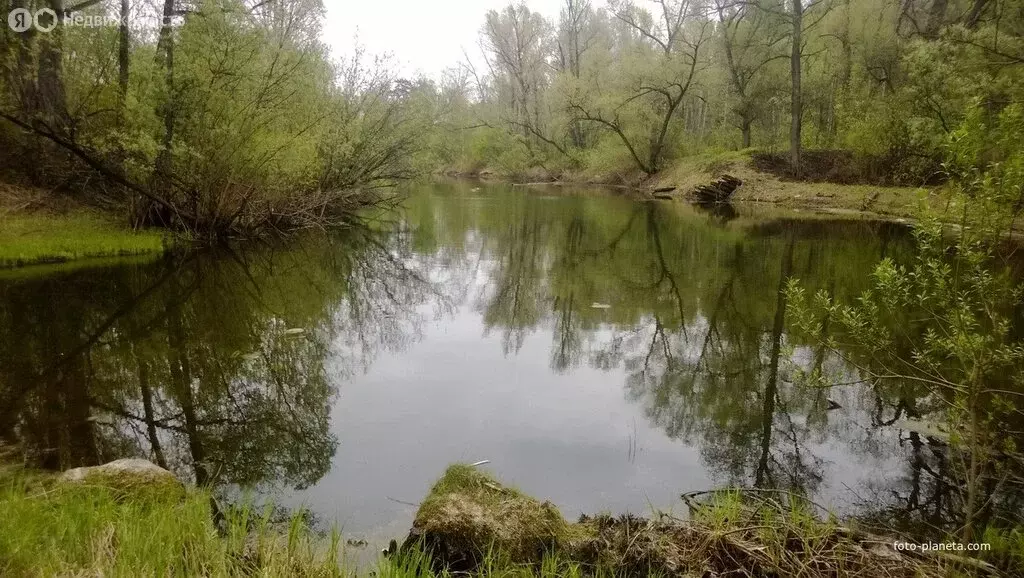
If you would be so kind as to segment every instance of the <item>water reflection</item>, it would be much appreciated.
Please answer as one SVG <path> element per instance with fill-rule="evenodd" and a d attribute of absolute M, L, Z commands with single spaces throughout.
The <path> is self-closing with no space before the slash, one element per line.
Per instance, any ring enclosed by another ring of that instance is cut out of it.
<path fill-rule="evenodd" d="M 398 346 L 417 330 L 414 310 L 431 288 L 371 235 L 362 230 L 334 239 L 334 243 L 299 244 L 286 248 L 196 255 L 186 259 L 3 281 L 0 291 L 0 404 L 5 437 L 17 439 L 32 464 L 52 470 L 91 464 L 129 455 L 141 455 L 204 484 L 233 484 L 249 488 L 269 482 L 301 489 L 316 482 L 328 471 L 338 440 L 329 432 L 329 415 L 342 378 L 367 367 L 379 348 Z"/>
<path fill-rule="evenodd" d="M 58 469 L 140 454 L 204 484 L 309 489 L 284 495 L 360 532 L 382 527 L 399 533 L 412 513 L 399 503 L 414 501 L 450 460 L 490 458 L 498 472 L 527 490 L 553 499 L 566 513 L 668 506 L 680 492 L 721 484 L 789 489 L 881 519 L 911 516 L 939 525 L 955 519 L 956 505 L 944 448 L 918 434 L 900 430 L 898 420 L 940 410 L 942 404 L 911 384 L 863 384 L 857 371 L 814 345 L 814 337 L 789 333 L 783 287 L 790 277 L 849 302 L 865 289 L 873 266 L 883 257 L 907 258 L 911 240 L 900 226 L 860 221 L 800 220 L 735 208 L 709 212 L 680 203 L 640 203 L 617 197 L 444 184 L 415 190 L 399 214 L 332 236 L 312 235 L 284 246 L 250 246 L 148 264 L 0 277 L 0 435 L 18 441 L 32 464 Z M 826 390 L 804 387 L 796 377 L 800 371 L 818 371 L 845 385 Z"/>

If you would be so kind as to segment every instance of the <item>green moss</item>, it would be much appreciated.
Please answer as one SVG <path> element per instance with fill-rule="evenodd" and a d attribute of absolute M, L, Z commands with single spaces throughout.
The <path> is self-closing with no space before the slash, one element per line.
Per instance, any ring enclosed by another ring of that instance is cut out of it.
<path fill-rule="evenodd" d="M 184 484 L 170 472 L 144 460 L 119 460 L 101 466 L 86 468 L 78 468 L 65 472 L 59 479 L 63 485 L 88 485 L 101 487 L 111 490 L 119 497 L 126 499 L 143 499 L 151 496 L 159 500 L 184 499 L 186 492 Z"/>
<path fill-rule="evenodd" d="M 0 213 L 0 269 L 42 263 L 56 263 L 85 258 L 139 255 L 157 255 L 165 251 L 169 244 L 165 233 L 153 230 L 133 231 L 110 218 L 87 210 L 77 210 L 62 214 L 38 213 Z"/>
<path fill-rule="evenodd" d="M 442 547 L 447 560 L 464 560 L 467 566 L 477 566 L 492 549 L 498 551 L 512 563 L 539 563 L 546 552 L 570 549 L 573 543 L 585 538 L 587 533 L 584 527 L 568 523 L 554 505 L 549 502 L 541 502 L 514 489 L 502 485 L 482 470 L 468 465 L 458 464 L 449 467 L 422 503 L 414 522 L 414 535 L 423 536 L 428 542 L 427 547 Z"/>

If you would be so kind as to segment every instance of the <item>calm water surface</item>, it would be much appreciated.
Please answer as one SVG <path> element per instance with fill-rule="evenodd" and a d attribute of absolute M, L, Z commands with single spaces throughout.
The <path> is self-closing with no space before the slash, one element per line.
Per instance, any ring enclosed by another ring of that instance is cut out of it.
<path fill-rule="evenodd" d="M 652 507 L 680 511 L 679 493 L 736 484 L 800 490 L 843 512 L 925 508 L 930 488 L 920 469 L 936 459 L 921 436 L 899 429 L 899 419 L 929 410 L 912 395 L 854 384 L 825 391 L 798 386 L 798 372 L 819 368 L 836 383 L 856 382 L 856 372 L 789 331 L 781 288 L 787 277 L 848 300 L 864 289 L 871 269 L 883 257 L 905 258 L 912 242 L 899 225 L 728 210 L 711 213 L 680 203 L 644 203 L 597 193 L 513 189 L 502 186 L 447 184 L 417 187 L 399 213 L 378 217 L 370 230 L 355 229 L 328 237 L 311 235 L 281 246 L 262 244 L 156 261 L 0 273 L 0 436 L 20 444 L 37 466 L 59 469 L 138 454 L 194 480 L 230 488 L 254 488 L 290 507 L 306 504 L 318 518 L 374 542 L 403 534 L 429 486 L 451 462 L 487 460 L 498 477 L 559 506 L 567 516 L 599 511 L 648 513 Z"/>

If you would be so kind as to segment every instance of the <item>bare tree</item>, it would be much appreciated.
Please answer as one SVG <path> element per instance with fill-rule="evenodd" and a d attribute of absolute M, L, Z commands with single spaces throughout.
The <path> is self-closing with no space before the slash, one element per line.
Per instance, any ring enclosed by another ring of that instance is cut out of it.
<path fill-rule="evenodd" d="M 508 6 L 499 12 L 491 10 L 487 13 L 483 33 L 484 51 L 490 55 L 489 63 L 494 71 L 507 85 L 512 124 L 518 127 L 523 137 L 529 145 L 532 127 L 537 132 L 541 131 L 538 100 L 541 85 L 544 79 L 546 22 L 541 15 L 530 11 L 524 3 Z"/>
<path fill-rule="evenodd" d="M 563 71 L 567 71 L 577 80 L 581 79 L 582 61 L 584 55 L 592 45 L 595 34 L 592 28 L 593 12 L 590 0 L 565 0 L 560 15 L 560 21 L 558 33 L 558 54 L 560 67 Z M 583 148 L 585 144 L 585 137 L 582 125 L 578 118 L 571 118 L 569 130 L 572 143 L 576 148 Z"/>
<path fill-rule="evenodd" d="M 791 85 L 790 102 L 791 106 L 790 137 L 790 163 L 793 174 L 798 177 L 801 173 L 803 100 L 802 87 L 802 60 L 804 44 L 804 33 L 818 24 L 830 10 L 832 6 L 831 0 L 813 0 L 805 4 L 802 0 L 783 0 L 781 5 L 773 3 L 769 0 L 754 0 L 745 3 L 753 4 L 760 9 L 784 18 L 790 28 L 790 73 Z M 813 19 L 805 20 L 805 17 L 813 11 L 817 13 Z"/>
<path fill-rule="evenodd" d="M 709 30 L 711 23 L 701 3 L 691 0 L 676 2 L 656 0 L 661 12 L 659 24 L 654 24 L 648 14 L 631 3 L 613 3 L 614 16 L 662 52 L 659 68 L 670 71 L 667 78 L 639 78 L 630 92 L 620 103 L 608 112 L 583 102 L 573 102 L 569 106 L 579 119 L 597 123 L 609 129 L 619 137 L 640 170 L 649 176 L 660 170 L 671 125 L 683 102 L 693 86 L 697 72 L 702 68 L 702 49 L 710 37 Z M 647 131 L 646 153 L 641 146 L 642 139 L 628 134 L 620 114 L 622 108 L 634 102 L 643 102 L 658 112 L 658 121 Z"/>
<path fill-rule="evenodd" d="M 746 4 L 732 4 L 724 0 L 716 0 L 715 4 L 722 30 L 722 42 L 731 85 L 739 101 L 732 111 L 739 116 L 743 148 L 751 147 L 751 126 L 759 115 L 759 105 L 765 96 L 753 89 L 754 81 L 770 62 L 788 56 L 779 50 L 779 43 L 785 39 L 786 31 L 777 25 L 778 21 L 773 15 Z"/>

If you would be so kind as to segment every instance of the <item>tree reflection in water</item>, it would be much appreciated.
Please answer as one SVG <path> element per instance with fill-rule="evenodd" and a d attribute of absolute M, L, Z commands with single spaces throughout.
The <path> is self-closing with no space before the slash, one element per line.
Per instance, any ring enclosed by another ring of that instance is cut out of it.
<path fill-rule="evenodd" d="M 841 444 L 857 455 L 880 461 L 902 455 L 911 475 L 868 482 L 868 486 L 886 485 L 874 497 L 854 496 L 857 511 L 876 517 L 928 506 L 948 512 L 924 516 L 923 521 L 946 528 L 956 521 L 955 483 L 945 462 L 946 449 L 876 418 L 878 406 L 896 406 L 912 416 L 935 414 L 942 406 L 926 392 L 905 383 L 869 384 L 855 368 L 827 355 L 816 337 L 788 333 L 784 288 L 788 278 L 798 277 L 812 293 L 820 290 L 849 302 L 867 287 L 874 265 L 883 258 L 907 259 L 912 246 L 906 230 L 898 225 L 857 221 L 762 219 L 736 212 L 700 212 L 673 203 L 644 203 L 571 197 L 544 204 L 512 190 L 472 205 L 476 212 L 458 211 L 460 190 L 449 195 L 414 199 L 409 211 L 413 230 L 430 230 L 432 242 L 441 246 L 472 235 L 483 240 L 473 252 L 490 277 L 475 299 L 488 331 L 501 332 L 507 355 L 518 351 L 528 333 L 551 330 L 551 370 L 565 373 L 583 364 L 606 370 L 625 369 L 627 398 L 644 406 L 647 416 L 670 436 L 699 447 L 705 466 L 724 484 L 776 488 L 814 495 L 837 464 L 829 462 L 827 446 Z M 831 389 L 806 387 L 797 377 L 802 372 L 820 372 L 845 385 Z M 922 476 L 932 481 L 927 490 L 921 487 Z"/>
<path fill-rule="evenodd" d="M 314 483 L 327 471 L 338 440 L 330 433 L 329 415 L 341 378 L 367 367 L 379 349 L 399 347 L 418 332 L 417 307 L 433 289 L 371 231 L 354 230 L 336 238 L 310 238 L 283 248 L 252 248 L 243 252 L 220 251 L 149 264 L 76 271 L 39 278 L 12 279 L 0 283 L 0 421 L 4 436 L 18 440 L 30 463 L 51 470 L 93 464 L 128 455 L 145 456 L 202 484 L 234 484 L 250 488 L 269 483 L 301 488 Z"/>
<path fill-rule="evenodd" d="M 899 463 L 902 471 L 865 482 L 851 503 L 868 518 L 947 527 L 957 519 L 957 486 L 943 445 L 920 434 L 901 432 L 898 420 L 941 412 L 942 403 L 911 383 L 861 383 L 859 371 L 816 346 L 816 337 L 790 333 L 783 289 L 788 278 L 799 278 L 810 294 L 820 290 L 849 303 L 866 287 L 873 267 L 882 258 L 906 259 L 912 247 L 905 230 L 897 225 L 855 221 L 797 220 L 732 208 L 727 214 L 701 212 L 681 203 L 639 203 L 620 198 L 562 193 L 554 198 L 497 186 L 480 195 L 466 185 L 436 185 L 410 197 L 394 223 L 332 236 L 311 236 L 283 247 L 249 247 L 157 262 L 0 280 L 0 434 L 18 439 L 33 463 L 53 469 L 95 463 L 127 455 L 144 455 L 202 483 L 307 487 L 325 475 L 338 442 L 331 433 L 330 409 L 345 378 L 367 369 L 380 350 L 399 350 L 417 339 L 426 322 L 461 307 L 480 318 L 485 335 L 497 335 L 506 356 L 518 355 L 530 335 L 550 333 L 548 367 L 557 374 L 588 368 L 625 374 L 624 396 L 670 437 L 698 448 L 704 467 L 719 484 L 777 488 L 813 495 L 826 490 L 840 454 L 878 463 Z M 1021 490 L 991 486 L 991 517 L 1018 507 Z M 820 372 L 845 385 L 831 389 L 809 388 L 797 377 L 808 370 Z"/>

